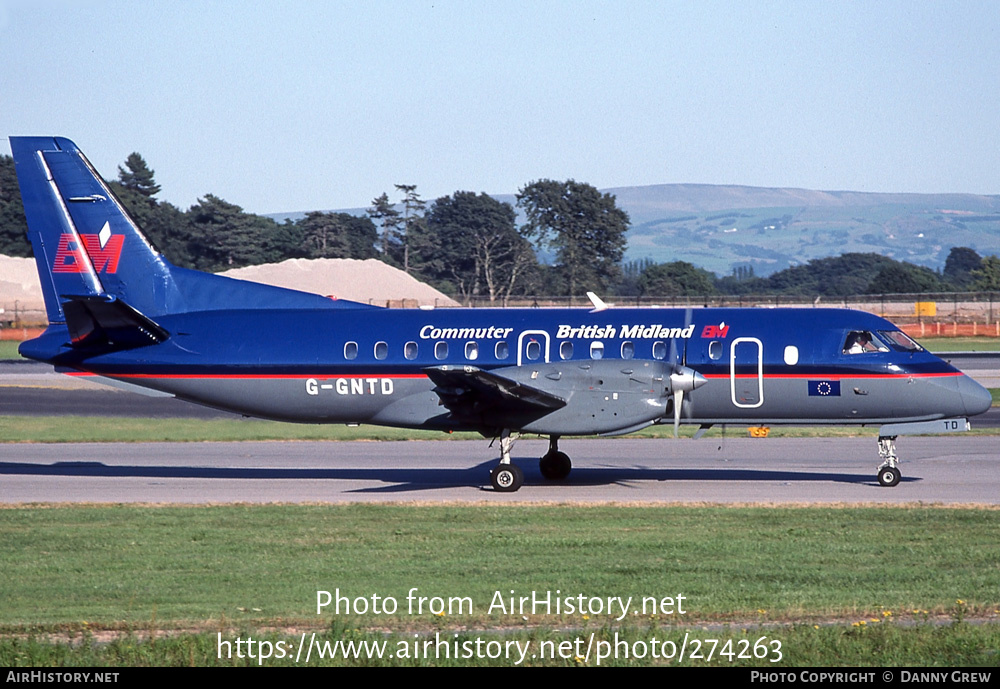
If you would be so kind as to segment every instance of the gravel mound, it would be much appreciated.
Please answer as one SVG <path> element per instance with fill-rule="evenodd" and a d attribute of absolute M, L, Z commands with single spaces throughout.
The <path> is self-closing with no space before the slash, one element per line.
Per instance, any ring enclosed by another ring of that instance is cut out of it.
<path fill-rule="evenodd" d="M 440 292 L 400 270 L 374 259 L 363 260 L 349 259 L 290 259 L 280 263 L 254 266 L 221 272 L 225 276 L 381 306 L 416 307 L 420 305 L 457 306 L 456 302 Z M 44 319 L 44 303 L 34 259 L 0 256 L 0 308 L 11 314 L 16 307 L 24 316 L 36 315 Z"/>

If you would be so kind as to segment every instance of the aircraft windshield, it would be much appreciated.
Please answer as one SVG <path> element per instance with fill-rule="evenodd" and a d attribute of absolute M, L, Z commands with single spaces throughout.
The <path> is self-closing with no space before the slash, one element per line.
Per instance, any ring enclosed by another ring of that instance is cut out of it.
<path fill-rule="evenodd" d="M 897 350 L 910 352 L 923 351 L 922 347 L 901 331 L 879 331 L 879 334 L 891 344 Z"/>
<path fill-rule="evenodd" d="M 869 331 L 851 331 L 847 336 L 844 343 L 843 350 L 844 354 L 860 354 L 876 352 L 888 352 L 889 348 L 877 337 L 876 337 Z"/>

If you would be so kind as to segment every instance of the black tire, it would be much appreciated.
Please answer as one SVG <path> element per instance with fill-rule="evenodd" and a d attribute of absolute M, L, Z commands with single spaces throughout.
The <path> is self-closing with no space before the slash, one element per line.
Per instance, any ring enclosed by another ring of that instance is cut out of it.
<path fill-rule="evenodd" d="M 516 465 L 512 464 L 503 464 L 494 468 L 490 473 L 491 483 L 494 489 L 498 492 L 515 492 L 523 485 L 524 477 L 522 470 Z"/>
<path fill-rule="evenodd" d="M 572 465 L 570 458 L 565 453 L 556 451 L 548 453 L 540 459 L 539 466 L 541 473 L 546 480 L 563 480 L 568 477 L 571 471 Z"/>
<path fill-rule="evenodd" d="M 898 468 L 890 467 L 882 467 L 878 473 L 878 481 L 881 486 L 888 487 L 893 487 L 897 485 L 901 478 L 901 473 Z"/>

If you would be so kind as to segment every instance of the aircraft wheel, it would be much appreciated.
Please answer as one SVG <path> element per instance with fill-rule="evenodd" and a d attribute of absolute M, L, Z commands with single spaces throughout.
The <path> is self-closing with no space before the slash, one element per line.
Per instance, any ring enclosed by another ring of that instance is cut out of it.
<path fill-rule="evenodd" d="M 515 492 L 522 486 L 524 479 L 523 471 L 516 465 L 512 464 L 502 464 L 492 469 L 490 475 L 492 487 L 498 492 Z"/>
<path fill-rule="evenodd" d="M 548 453 L 540 459 L 539 466 L 542 476 L 549 480 L 563 480 L 568 476 L 571 470 L 572 466 L 570 458 L 565 453 L 556 451 Z"/>
<path fill-rule="evenodd" d="M 897 485 L 901 478 L 901 473 L 898 468 L 892 467 L 882 467 L 878 473 L 878 480 L 880 485 L 886 487 L 893 487 Z"/>

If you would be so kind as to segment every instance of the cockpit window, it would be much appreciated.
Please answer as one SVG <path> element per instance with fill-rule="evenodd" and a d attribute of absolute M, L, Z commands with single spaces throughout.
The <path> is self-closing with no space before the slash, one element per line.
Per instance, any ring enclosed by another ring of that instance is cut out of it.
<path fill-rule="evenodd" d="M 880 336 L 889 342 L 896 350 L 912 352 L 923 351 L 922 347 L 901 331 L 884 331 L 878 331 Z"/>
<path fill-rule="evenodd" d="M 877 352 L 885 352 L 889 351 L 888 347 L 878 338 L 873 336 L 870 331 L 851 331 L 847 336 L 844 343 L 843 350 L 844 354 L 859 354 Z"/>

